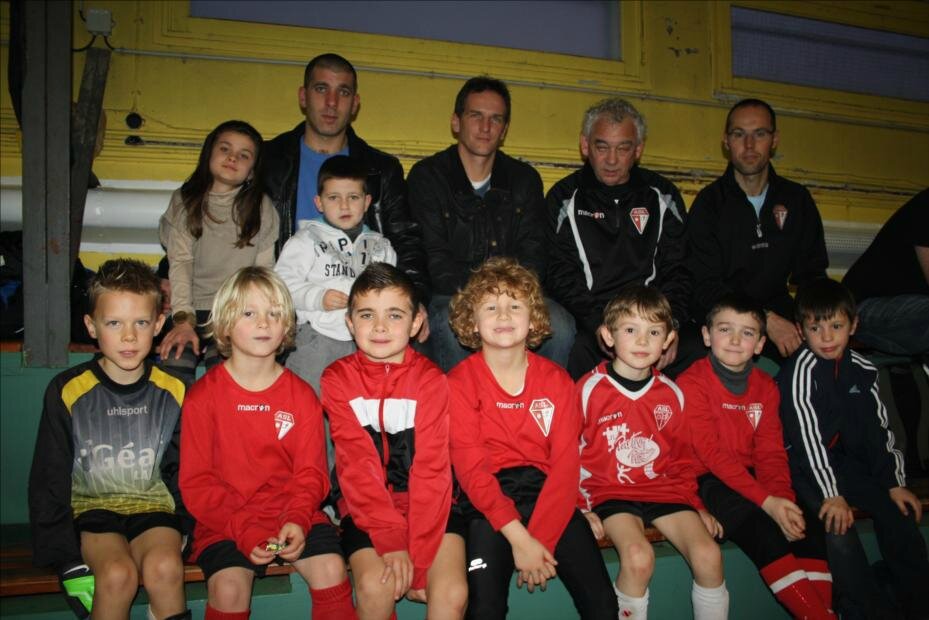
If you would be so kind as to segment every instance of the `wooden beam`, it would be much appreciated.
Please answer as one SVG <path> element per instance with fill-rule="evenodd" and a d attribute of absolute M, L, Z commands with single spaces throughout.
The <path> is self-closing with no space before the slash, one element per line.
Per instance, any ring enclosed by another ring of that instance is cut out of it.
<path fill-rule="evenodd" d="M 26 2 L 25 7 L 25 76 L 23 89 L 23 202 L 24 282 L 24 315 L 25 328 L 23 352 L 24 364 L 28 366 L 67 366 L 70 335 L 70 282 L 73 264 L 69 259 L 70 200 L 70 138 L 71 36 L 72 6 L 68 0 L 52 0 L 48 2 Z"/>

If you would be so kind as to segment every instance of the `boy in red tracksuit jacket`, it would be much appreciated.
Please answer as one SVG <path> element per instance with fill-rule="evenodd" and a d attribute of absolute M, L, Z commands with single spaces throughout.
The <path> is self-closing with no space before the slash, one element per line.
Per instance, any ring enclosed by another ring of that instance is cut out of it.
<path fill-rule="evenodd" d="M 581 436 L 580 504 L 596 537 L 608 534 L 620 558 L 620 570 L 615 586 L 621 618 L 646 618 L 648 606 L 648 586 L 654 567 L 654 552 L 643 531 L 651 523 L 683 554 L 693 572 L 692 601 L 695 620 L 721 619 L 727 617 L 729 597 L 723 577 L 721 553 L 712 536 L 721 535 L 719 524 L 706 512 L 697 496 L 689 427 L 685 418 L 684 398 L 676 384 L 652 368 L 675 338 L 671 308 L 666 298 L 656 289 L 642 285 L 627 285 L 607 304 L 599 335 L 616 354 L 612 362 L 604 362 L 577 382 L 577 392 L 584 421 Z"/>
<path fill-rule="evenodd" d="M 294 310 L 286 285 L 270 269 L 246 266 L 224 281 L 214 299 L 210 323 L 219 352 L 228 359 L 212 369 L 190 389 L 182 413 L 180 486 L 185 503 L 196 520 L 192 556 L 206 575 L 208 594 L 205 620 L 247 620 L 254 575 L 263 576 L 270 561 L 289 561 L 309 585 L 314 620 L 341 620 L 355 617 L 337 531 L 320 508 L 329 491 L 322 410 L 311 387 L 277 362 L 275 357 L 294 341 Z"/>
<path fill-rule="evenodd" d="M 765 343 L 765 315 L 763 309 L 746 297 L 726 296 L 714 305 L 703 328 L 704 341 L 711 349 L 709 356 L 693 364 L 677 381 L 685 396 L 693 447 L 700 461 L 697 473 L 700 496 L 710 512 L 721 524 L 728 538 L 737 544 L 756 565 L 762 577 L 777 599 L 795 618 L 834 618 L 831 608 L 832 578 L 828 568 L 822 528 L 814 515 L 807 515 L 796 505 L 778 412 L 780 397 L 773 378 L 753 366 L 752 358 L 761 352 Z"/>
<path fill-rule="evenodd" d="M 463 345 L 480 351 L 463 360 L 449 375 L 452 429 L 451 449 L 454 471 L 465 495 L 458 501 L 468 525 L 468 617 L 483 620 L 506 617 L 509 585 L 515 566 L 518 586 L 525 582 L 530 592 L 557 575 L 565 583 L 581 618 L 616 618 L 617 609 L 603 561 L 589 528 L 575 505 L 579 468 L 577 444 L 579 421 L 570 378 L 561 367 L 529 351 L 526 346 L 538 346 L 551 329 L 538 278 L 511 258 L 490 258 L 471 276 L 465 288 L 450 301 L 451 327 Z"/>
<path fill-rule="evenodd" d="M 407 344 L 423 323 L 412 281 L 403 272 L 385 263 L 373 263 L 357 277 L 349 293 L 347 323 L 359 350 L 331 364 L 322 374 L 321 389 L 336 453 L 337 505 L 342 518 L 342 545 L 355 579 L 359 615 L 364 618 L 395 618 L 394 602 L 406 593 L 409 599 L 426 603 L 428 618 L 461 618 L 467 601 L 464 568 L 464 541 L 458 520 L 450 517 L 452 480 L 448 443 L 448 389 L 444 374 L 430 361 Z"/>

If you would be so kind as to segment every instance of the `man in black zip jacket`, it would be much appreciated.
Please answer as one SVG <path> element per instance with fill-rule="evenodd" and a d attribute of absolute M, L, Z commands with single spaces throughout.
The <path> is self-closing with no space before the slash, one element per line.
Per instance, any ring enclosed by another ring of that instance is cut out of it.
<path fill-rule="evenodd" d="M 690 297 L 690 276 L 685 264 L 685 213 L 682 198 L 673 183 L 660 175 L 637 165 L 645 146 L 646 128 L 644 117 L 629 103 L 619 97 L 601 100 L 586 111 L 580 137 L 580 149 L 586 161 L 582 168 L 567 176 L 552 187 L 546 198 L 553 242 L 547 282 L 553 296 L 573 314 L 577 322 L 577 336 L 569 358 L 568 371 L 576 379 L 596 366 L 604 356 L 603 345 L 598 343 L 597 329 L 601 323 L 604 306 L 625 286 L 634 283 L 654 286 L 668 298 L 675 322 L 681 329 L 656 366 L 674 376 L 704 352 L 696 327 L 689 324 L 687 311 Z M 679 347 L 681 333 L 687 334 L 683 347 Z"/>
<path fill-rule="evenodd" d="M 734 293 L 746 295 L 766 310 L 768 339 L 763 354 L 779 362 L 791 355 L 801 344 L 801 336 L 793 320 L 794 304 L 788 290 L 788 282 L 798 286 L 826 275 L 828 261 L 821 218 L 814 201 L 806 188 L 776 174 L 769 161 L 779 141 L 774 110 L 766 103 L 756 99 L 746 99 L 735 104 L 728 113 L 723 141 L 730 163 L 723 175 L 700 192 L 693 203 L 689 216 L 689 263 L 694 275 L 693 317 L 702 317 L 723 296 Z"/>
<path fill-rule="evenodd" d="M 398 267 L 414 280 L 423 305 L 427 303 L 429 294 L 420 229 L 409 217 L 402 168 L 397 158 L 370 146 L 355 133 L 350 124 L 357 113 L 360 102 L 355 69 L 345 58 L 331 53 L 314 57 L 305 68 L 304 83 L 298 90 L 299 103 L 307 118 L 293 129 L 278 136 L 264 145 L 262 174 L 265 188 L 280 216 L 280 233 L 277 243 L 278 255 L 283 245 L 304 222 L 321 216 L 312 201 L 317 189 L 318 171 L 323 162 L 331 156 L 341 154 L 362 161 L 368 172 L 366 188 L 373 200 L 363 220 L 366 226 L 383 234 L 390 240 L 398 255 Z M 423 328 L 417 338 L 422 342 L 428 335 L 428 329 Z"/>
<path fill-rule="evenodd" d="M 507 155 L 500 150 L 510 119 L 510 94 L 505 82 L 486 76 L 468 79 L 457 94 L 450 125 L 458 143 L 415 164 L 408 175 L 410 212 L 422 229 L 433 299 L 429 307 L 431 328 L 430 357 L 446 372 L 471 353 L 457 342 L 448 322 L 448 304 L 451 296 L 466 283 L 472 271 L 492 256 L 511 256 L 544 280 L 547 264 L 547 225 L 541 177 L 530 165 Z M 554 334 L 538 348 L 540 354 L 564 366 L 574 337 L 574 322 L 566 310 L 554 300 L 545 298 Z"/>

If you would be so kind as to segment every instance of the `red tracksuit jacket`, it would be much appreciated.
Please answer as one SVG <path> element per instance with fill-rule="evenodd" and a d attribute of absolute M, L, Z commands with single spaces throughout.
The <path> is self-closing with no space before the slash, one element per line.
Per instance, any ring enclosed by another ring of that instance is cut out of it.
<path fill-rule="evenodd" d="M 221 363 L 193 385 L 184 401 L 182 413 L 180 487 L 185 504 L 195 519 L 193 559 L 211 544 L 228 539 L 247 557 L 256 546 L 277 535 L 284 523 L 294 522 L 307 533 L 313 524 L 329 522 L 319 506 L 329 492 L 322 412 L 318 399 L 309 385 L 286 369 L 269 388 L 256 392 L 244 390 L 230 375 Z"/>
<path fill-rule="evenodd" d="M 662 503 L 680 503 L 690 505 L 697 509 L 704 508 L 696 493 L 695 466 L 689 441 L 689 430 L 683 409 L 685 400 L 678 387 L 668 378 L 656 371 L 648 384 L 637 392 L 630 392 L 610 377 L 605 362 L 577 382 L 577 397 L 582 412 L 580 508 L 588 510 L 608 500 L 620 500 Z"/>
<path fill-rule="evenodd" d="M 408 550 L 414 567 L 412 589 L 420 589 L 426 586 L 426 574 L 434 559 L 444 534 L 450 509 L 452 480 L 449 453 L 448 390 L 445 375 L 430 361 L 408 346 L 401 364 L 372 362 L 360 351 L 336 361 L 324 371 L 321 381 L 324 407 L 329 416 L 331 434 L 335 447 L 340 511 L 370 536 L 376 552 L 380 555 L 391 551 Z"/>
<path fill-rule="evenodd" d="M 545 473 L 547 478 L 540 493 L 528 525 L 529 533 L 553 552 L 574 510 L 579 468 L 577 444 L 579 421 L 571 380 L 565 371 L 551 361 L 529 352 L 529 364 L 522 392 L 514 397 L 500 387 L 480 353 L 472 354 L 449 373 L 451 400 L 451 453 L 456 476 L 462 488 L 476 509 L 480 511 L 496 530 L 520 516 L 512 500 L 503 493 L 494 474 L 506 467 L 532 466 Z"/>
<path fill-rule="evenodd" d="M 709 358 L 704 358 L 695 363 L 678 378 L 678 383 L 685 396 L 694 450 L 700 461 L 698 475 L 710 471 L 729 487 L 759 506 L 771 495 L 794 500 L 779 413 L 779 391 L 773 380 L 761 370 L 754 368 L 749 376 L 747 390 L 741 395 L 735 395 L 725 388 L 713 370 Z M 749 473 L 748 468 L 754 468 L 754 477 Z"/>

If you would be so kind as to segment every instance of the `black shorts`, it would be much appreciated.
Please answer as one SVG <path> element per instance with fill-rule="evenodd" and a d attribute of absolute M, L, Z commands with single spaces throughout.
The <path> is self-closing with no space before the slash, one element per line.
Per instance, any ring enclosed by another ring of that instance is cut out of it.
<path fill-rule="evenodd" d="M 608 500 L 593 507 L 592 511 L 602 520 L 617 514 L 631 514 L 640 518 L 646 527 L 652 526 L 654 520 L 673 513 L 684 511 L 696 512 L 692 506 L 681 503 L 664 503 L 618 500 Z"/>
<path fill-rule="evenodd" d="M 232 567 L 239 567 L 251 570 L 260 578 L 265 576 L 268 565 L 255 565 L 238 549 L 232 540 L 223 540 L 209 546 L 200 553 L 196 560 L 197 565 L 201 568 L 207 581 L 214 574 L 224 569 Z M 306 543 L 303 551 L 298 559 L 305 559 L 313 556 L 331 553 L 342 555 L 337 528 L 329 523 L 312 524 L 311 530 L 306 537 Z M 272 562 L 283 565 L 286 561 L 276 557 Z"/>
<path fill-rule="evenodd" d="M 351 517 L 343 517 L 340 524 L 341 528 L 341 537 L 342 551 L 347 559 L 353 554 L 362 549 L 375 547 L 367 532 L 355 525 Z M 453 510 L 450 514 L 446 525 L 445 534 L 456 534 L 466 539 L 467 525 L 463 518 Z"/>
<path fill-rule="evenodd" d="M 166 527 L 174 529 L 182 533 L 180 521 L 176 514 L 163 512 L 151 512 L 126 515 L 103 509 L 93 509 L 79 515 L 74 522 L 76 532 L 105 533 L 115 533 L 124 536 L 127 541 L 131 541 L 148 530 L 157 527 Z"/>

